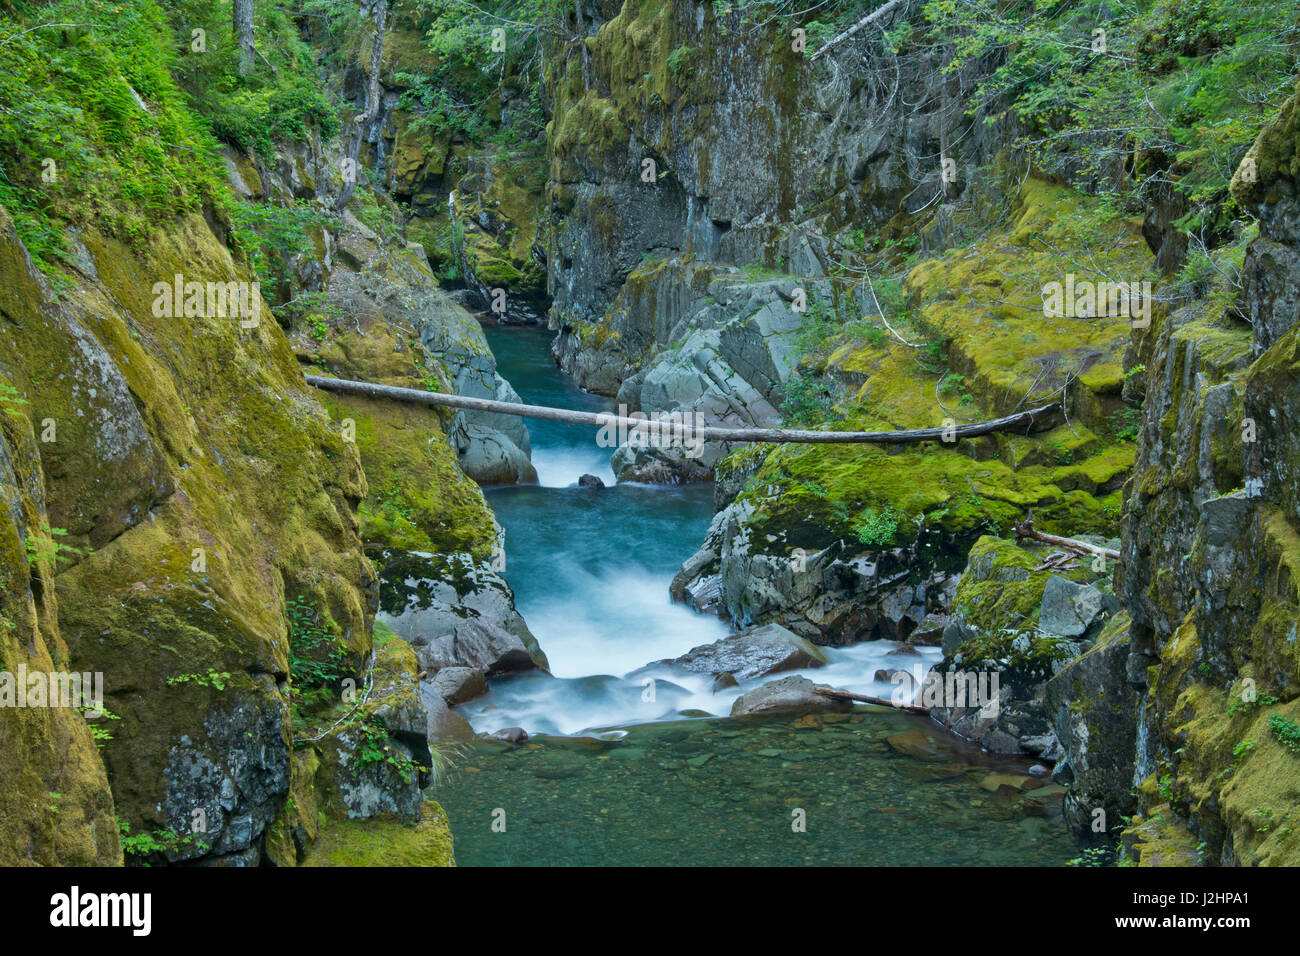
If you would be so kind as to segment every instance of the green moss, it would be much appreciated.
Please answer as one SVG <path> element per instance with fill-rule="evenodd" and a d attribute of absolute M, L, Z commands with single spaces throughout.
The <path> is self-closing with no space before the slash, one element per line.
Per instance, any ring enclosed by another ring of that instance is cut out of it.
<path fill-rule="evenodd" d="M 437 411 L 381 400 L 330 395 L 324 402 L 335 422 L 351 419 L 355 432 L 355 442 L 368 483 L 368 492 L 360 506 L 361 533 L 367 547 L 441 554 L 468 552 L 482 559 L 489 557 L 496 539 L 495 524 L 479 487 L 462 472 Z M 414 342 L 399 348 L 396 331 L 389 326 L 375 324 L 363 336 L 347 332 L 319 349 L 317 361 L 344 376 L 412 388 L 443 386 L 428 366 L 437 364 Z"/>
<path fill-rule="evenodd" d="M 1044 402 L 1070 382 L 1074 418 L 1096 431 L 1123 383 L 1122 357 L 1131 332 L 1129 316 L 1045 316 L 1044 287 L 1073 274 L 1078 282 L 1139 281 L 1150 278 L 1151 261 L 1136 219 L 1109 218 L 1100 203 L 1071 190 L 1030 177 L 1023 182 L 1006 226 L 977 243 L 916 266 L 908 276 L 906 289 L 918 301 L 918 322 L 927 336 L 945 340 L 951 369 L 964 376 L 979 403 L 986 408 L 1024 407 L 1026 401 Z"/>
<path fill-rule="evenodd" d="M 979 539 L 970 550 L 968 568 L 958 586 L 953 605 L 960 610 L 964 623 L 979 635 L 956 649 L 966 663 L 988 660 L 1006 662 L 1016 666 L 1037 665 L 1053 660 L 1071 647 L 1070 642 L 1040 635 L 1037 630 L 1038 617 L 1046 582 L 1053 576 L 1061 576 L 1078 583 L 1094 583 L 1105 576 L 1092 571 L 1090 562 L 1082 559 L 1075 568 L 1064 570 L 1037 570 L 1048 552 L 1039 547 L 1027 547 L 1008 540 L 987 536 Z"/>
<path fill-rule="evenodd" d="M 1203 860 L 1195 838 L 1169 805 L 1162 804 L 1152 808 L 1145 817 L 1136 816 L 1123 834 L 1123 839 L 1137 865 L 1145 867 L 1190 866 L 1203 865 Z"/>
<path fill-rule="evenodd" d="M 304 860 L 304 866 L 405 866 L 426 867 L 455 865 L 452 849 L 452 838 L 446 813 L 437 803 L 425 801 L 419 823 L 407 824 L 383 820 L 331 820 L 321 830 L 317 840 Z"/>
<path fill-rule="evenodd" d="M 1243 176 L 1244 163 L 1238 167 L 1231 184 L 1232 195 L 1248 209 L 1271 200 L 1284 181 L 1296 182 L 1300 177 L 1300 81 L 1294 94 L 1283 106 L 1276 117 L 1262 130 L 1246 156 L 1254 165 L 1253 176 Z"/>

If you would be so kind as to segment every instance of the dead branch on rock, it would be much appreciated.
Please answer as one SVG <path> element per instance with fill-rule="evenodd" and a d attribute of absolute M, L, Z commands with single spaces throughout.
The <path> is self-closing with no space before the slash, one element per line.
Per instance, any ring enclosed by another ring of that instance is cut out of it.
<path fill-rule="evenodd" d="M 919 714 L 929 714 L 928 708 L 913 704 L 899 704 L 887 699 L 846 691 L 822 685 L 815 685 L 813 689 L 816 694 L 838 700 L 859 702 L 889 707 Z"/>
<path fill-rule="evenodd" d="M 1078 554 L 1099 555 L 1111 561 L 1119 561 L 1121 556 L 1119 551 L 1091 544 L 1083 540 L 1048 534 L 1034 529 L 1030 518 L 1016 525 L 1014 530 L 1017 540 L 1030 539 L 1070 550 Z"/>

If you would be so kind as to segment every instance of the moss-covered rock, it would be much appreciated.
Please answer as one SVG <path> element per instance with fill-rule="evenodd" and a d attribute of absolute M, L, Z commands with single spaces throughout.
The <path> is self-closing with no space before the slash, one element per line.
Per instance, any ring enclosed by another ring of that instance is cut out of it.
<path fill-rule="evenodd" d="M 1049 682 L 1105 633 L 1119 606 L 1110 591 L 1107 571 L 1087 557 L 1048 564 L 1047 559 L 1060 554 L 1052 549 L 983 536 L 970 550 L 969 562 L 957 586 L 943 640 L 944 659 L 935 669 L 940 674 L 998 674 L 997 700 L 994 706 L 945 702 L 931 709 L 931 717 L 993 752 L 1030 752 L 1055 761 L 1061 754 L 1048 695 Z"/>
<path fill-rule="evenodd" d="M 455 865 L 452 836 L 447 815 L 437 803 L 425 801 L 419 822 L 407 823 L 385 820 L 338 820 L 327 823 L 302 864 L 306 866 L 342 866 L 363 867 L 386 866 L 427 867 Z"/>
<path fill-rule="evenodd" d="M 0 377 L 0 673 L 6 683 L 4 704 L 0 706 L 0 751 L 5 755 L 0 800 L 0 865 L 121 865 L 122 857 L 113 799 L 87 718 L 70 704 L 83 701 L 41 698 L 53 706 L 16 706 L 28 702 L 29 675 L 47 690 L 54 675 L 70 673 L 69 652 L 59 632 L 57 613 L 59 601 L 54 583 L 57 565 L 66 559 L 44 507 L 45 485 L 35 435 L 21 403 L 5 390 L 7 385 Z M 104 734 L 114 715 L 106 712 L 94 725 Z M 93 706 L 94 675 L 88 675 L 86 706 Z"/>

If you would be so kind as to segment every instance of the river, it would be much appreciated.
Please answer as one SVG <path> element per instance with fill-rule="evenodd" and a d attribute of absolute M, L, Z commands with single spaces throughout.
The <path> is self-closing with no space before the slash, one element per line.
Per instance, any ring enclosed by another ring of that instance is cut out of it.
<path fill-rule="evenodd" d="M 449 812 L 461 865 L 624 864 L 1060 864 L 1077 853 L 1060 820 L 1060 787 L 1027 774 L 1028 761 L 984 755 L 921 718 L 874 707 L 842 715 L 725 720 L 735 696 L 764 680 L 714 694 L 709 679 L 660 669 L 651 694 L 635 670 L 729 634 L 727 624 L 670 602 L 667 587 L 675 570 L 703 538 L 712 514 L 712 486 L 662 487 L 613 483 L 608 449 L 598 448 L 593 428 L 529 420 L 538 485 L 488 490 L 488 500 L 506 532 L 506 576 L 518 607 L 550 660 L 553 675 L 530 674 L 493 682 L 491 693 L 459 708 L 479 732 L 522 725 L 532 737 L 522 748 L 480 741 L 457 750 L 448 779 L 429 794 Z M 544 328 L 485 327 L 499 369 L 528 403 L 597 411 L 613 407 L 610 400 L 581 391 L 553 365 Z M 888 697 L 893 685 L 873 680 L 895 644 L 878 642 L 828 650 L 829 665 L 810 673 L 818 682 Z M 578 487 L 577 479 L 588 472 L 602 478 L 609 488 Z M 923 648 L 922 663 L 938 660 L 938 649 Z M 594 737 L 616 727 L 613 741 Z"/>

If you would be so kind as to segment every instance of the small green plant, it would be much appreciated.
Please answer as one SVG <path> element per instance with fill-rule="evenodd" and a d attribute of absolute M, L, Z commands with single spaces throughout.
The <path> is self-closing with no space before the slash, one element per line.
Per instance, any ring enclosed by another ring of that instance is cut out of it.
<path fill-rule="evenodd" d="M 193 833 L 181 836 L 171 829 L 163 829 L 132 835 L 128 822 L 118 816 L 118 823 L 121 845 L 125 856 L 144 866 L 148 866 L 147 858 L 159 854 L 173 853 L 181 849 L 192 845 L 201 852 L 205 852 L 210 848 L 209 844 L 198 839 L 199 835 Z"/>
<path fill-rule="evenodd" d="M 966 387 L 966 380 L 964 376 L 949 372 L 940 381 L 940 392 L 946 395 L 956 396 L 958 406 L 965 407 L 973 404 L 974 399 Z"/>
<path fill-rule="evenodd" d="M 18 410 L 18 406 L 28 404 L 26 400 L 20 397 L 18 390 L 13 386 L 6 383 L 0 382 L 0 412 L 6 413 Z"/>
<path fill-rule="evenodd" d="M 34 564 L 40 561 L 57 563 L 69 560 L 71 556 L 88 555 L 92 550 L 80 548 L 65 544 L 56 538 L 68 536 L 68 531 L 63 528 L 52 528 L 44 524 L 40 529 L 41 535 L 30 534 L 26 537 L 25 548 L 29 564 Z"/>
<path fill-rule="evenodd" d="M 691 46 L 682 45 L 673 50 L 667 58 L 667 65 L 675 81 L 681 83 L 689 72 L 690 64 L 695 52 Z"/>
<path fill-rule="evenodd" d="M 329 326 L 324 317 L 314 314 L 308 317 L 308 323 L 310 327 L 310 333 L 313 340 L 320 342 L 324 341 L 329 332 Z"/>
<path fill-rule="evenodd" d="M 1227 709 L 1227 716 L 1235 716 L 1242 713 L 1248 713 L 1263 707 L 1270 707 L 1278 703 L 1279 698 L 1272 695 L 1263 695 L 1251 699 L 1237 698 Z"/>
<path fill-rule="evenodd" d="M 1271 714 L 1268 723 L 1270 731 L 1276 740 L 1294 754 L 1300 755 L 1300 724 L 1293 720 L 1278 714 Z"/>
<path fill-rule="evenodd" d="M 1170 773 L 1165 773 L 1159 778 L 1157 788 L 1158 792 L 1168 801 L 1173 801 L 1173 775 Z"/>
<path fill-rule="evenodd" d="M 101 707 L 99 716 L 95 718 L 87 716 L 88 708 L 82 706 L 81 711 L 87 720 L 92 737 L 97 749 L 103 750 L 105 745 L 113 739 L 113 733 L 105 726 L 101 726 L 94 722 L 98 719 L 121 720 L 120 716 L 115 714 L 106 708 Z"/>
<path fill-rule="evenodd" d="M 880 547 L 892 544 L 902 515 L 891 507 L 887 506 L 883 509 L 865 508 L 858 515 L 853 525 L 853 536 L 862 544 L 873 547 Z"/>
<path fill-rule="evenodd" d="M 1141 409 L 1127 406 L 1116 410 L 1109 418 L 1109 426 L 1112 434 L 1117 440 L 1127 442 L 1135 442 L 1139 434 L 1141 422 Z"/>
<path fill-rule="evenodd" d="M 386 764 L 394 768 L 404 782 L 409 783 L 415 774 L 429 769 L 415 762 L 413 758 L 402 750 L 395 747 L 384 725 L 377 719 L 372 717 L 365 720 L 359 725 L 362 741 L 356 755 L 356 759 L 351 772 L 354 777 L 359 776 L 367 767 L 379 764 Z"/>
<path fill-rule="evenodd" d="M 833 402 L 828 386 L 819 378 L 798 370 L 778 387 L 783 419 L 787 424 L 808 426 L 825 423 L 832 417 Z"/>
<path fill-rule="evenodd" d="M 290 679 L 295 688 L 316 688 L 336 684 L 341 678 L 341 668 L 344 661 L 344 653 L 330 630 L 320 622 L 321 615 L 314 602 L 298 596 L 286 602 L 290 644 Z"/>
<path fill-rule="evenodd" d="M 1274 809 L 1270 807 L 1260 807 L 1251 811 L 1250 815 L 1258 821 L 1255 825 L 1256 832 L 1268 832 L 1274 824 L 1276 815 Z"/>
<path fill-rule="evenodd" d="M 1107 847 L 1089 847 L 1082 850 L 1080 855 L 1066 862 L 1068 866 L 1077 867 L 1103 867 L 1111 865 L 1114 860 L 1114 851 Z"/>

